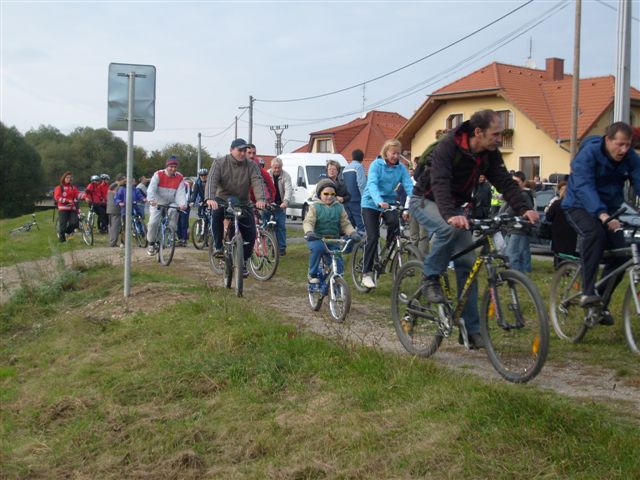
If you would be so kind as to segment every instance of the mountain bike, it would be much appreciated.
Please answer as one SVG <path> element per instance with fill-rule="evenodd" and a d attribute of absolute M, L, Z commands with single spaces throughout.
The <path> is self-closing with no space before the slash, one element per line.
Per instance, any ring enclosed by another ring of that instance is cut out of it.
<path fill-rule="evenodd" d="M 264 225 L 260 219 L 260 215 L 256 214 L 256 225 L 257 233 L 252 254 L 249 260 L 249 270 L 253 277 L 261 281 L 266 281 L 270 279 L 275 275 L 279 262 L 280 255 L 275 230 L 276 223 L 273 215 Z M 267 205 L 264 210 L 273 211 L 273 206 Z"/>
<path fill-rule="evenodd" d="M 23 232 L 27 232 L 29 231 L 35 226 L 37 230 L 40 230 L 38 223 L 37 223 L 35 214 L 32 214 L 32 219 L 28 222 L 10 231 L 10 234 L 15 234 Z"/>
<path fill-rule="evenodd" d="M 97 215 L 90 207 L 86 216 L 78 209 L 79 230 L 80 230 L 82 238 L 84 242 L 87 246 L 92 246 L 94 242 L 93 226 L 95 219 Z"/>
<path fill-rule="evenodd" d="M 640 355 L 640 253 L 638 245 L 640 240 L 634 236 L 639 227 L 623 223 L 624 229 L 630 233 L 630 247 L 606 250 L 602 259 L 616 257 L 629 259 L 607 275 L 596 282 L 595 286 L 597 291 L 602 291 L 602 302 L 583 307 L 579 306 L 582 293 L 582 265 L 578 257 L 564 254 L 559 255 L 563 261 L 555 272 L 551 282 L 550 315 L 555 332 L 562 339 L 574 343 L 580 342 L 589 329 L 599 324 L 606 312 L 604 305 L 608 305 L 616 286 L 610 280 L 623 273 L 629 278 L 629 285 L 622 304 L 622 310 L 625 338 L 631 350 Z M 609 218 L 616 218 L 616 213 Z"/>
<path fill-rule="evenodd" d="M 195 220 L 191 229 L 191 239 L 193 244 L 196 249 L 201 250 L 209 245 L 212 237 L 211 234 L 211 223 L 210 210 L 206 208 L 204 216 Z"/>
<path fill-rule="evenodd" d="M 135 240 L 138 247 L 143 248 L 148 247 L 148 242 L 146 234 L 147 233 L 146 228 L 144 221 L 142 217 L 134 208 L 131 217 L 131 232 L 132 236 Z M 120 241 L 123 245 L 125 241 L 125 236 L 126 230 L 124 221 L 122 224 L 120 234 Z M 132 203 L 135 207 L 136 202 Z M 125 219 L 124 215 L 122 218 Z"/>
<path fill-rule="evenodd" d="M 547 314 L 542 298 L 535 284 L 524 273 L 509 269 L 508 258 L 497 253 L 493 236 L 503 228 L 519 224 L 523 229 L 530 224 L 519 217 L 501 216 L 493 219 L 471 220 L 471 229 L 479 237 L 468 247 L 454 255 L 453 260 L 482 247 L 462 290 L 460 297 L 456 300 L 451 291 L 448 273 L 441 275 L 441 282 L 447 301 L 440 304 L 429 303 L 423 293 L 423 262 L 411 260 L 399 270 L 393 285 L 392 296 L 392 317 L 395 329 L 401 343 L 408 352 L 416 356 L 429 357 L 437 351 L 443 339 L 451 336 L 454 328 L 458 328 L 465 347 L 470 348 L 464 320 L 461 316 L 469 296 L 471 284 L 477 280 L 482 266 L 486 269 L 487 285 L 480 299 L 480 330 L 490 362 L 502 377 L 511 382 L 520 383 L 529 381 L 541 371 L 547 357 L 549 342 L 549 328 Z"/>
<path fill-rule="evenodd" d="M 318 311 L 321 307 L 324 297 L 329 297 L 329 311 L 332 318 L 337 322 L 343 322 L 349 312 L 351 303 L 351 295 L 348 284 L 343 277 L 342 273 L 338 273 L 338 262 L 346 252 L 352 240 L 334 239 L 322 239 L 325 249 L 325 254 L 322 256 L 317 274 L 319 283 L 308 283 L 308 295 L 310 306 L 314 311 Z M 341 248 L 338 250 L 334 250 L 329 247 L 333 244 Z"/>
<path fill-rule="evenodd" d="M 176 244 L 176 234 L 170 224 L 170 218 L 168 212 L 169 208 L 178 209 L 176 205 L 167 204 L 163 205 L 159 204 L 155 206 L 161 211 L 161 220 L 158 224 L 157 228 L 156 239 L 157 259 L 163 266 L 169 266 L 173 258 Z"/>
<path fill-rule="evenodd" d="M 387 271 L 392 273 L 394 279 L 399 269 L 410 260 L 421 260 L 421 255 L 418 249 L 411 241 L 409 237 L 409 226 L 400 218 L 399 233 L 392 243 L 388 243 L 383 250 L 379 241 L 377 246 L 377 250 L 372 270 L 372 274 L 375 282 L 377 283 L 379 276 Z M 362 282 L 364 263 L 364 254 L 366 243 L 366 239 L 354 246 L 352 254 L 351 265 L 351 274 L 354 285 L 359 292 L 368 293 L 371 289 L 364 286 Z M 400 215 L 405 209 L 399 206 L 393 206 L 388 209 L 383 211 L 382 213 L 389 211 L 397 211 Z M 384 226 L 384 222 L 381 213 L 380 220 L 380 227 Z"/>

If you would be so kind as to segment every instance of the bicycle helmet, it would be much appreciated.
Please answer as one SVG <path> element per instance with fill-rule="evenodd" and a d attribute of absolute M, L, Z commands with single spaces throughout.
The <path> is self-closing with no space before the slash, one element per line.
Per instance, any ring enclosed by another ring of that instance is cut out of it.
<path fill-rule="evenodd" d="M 110 180 L 110 176 L 108 174 L 104 174 L 104 173 L 100 175 L 100 179 L 108 181 Z"/>
<path fill-rule="evenodd" d="M 207 168 L 202 168 L 198 170 L 198 176 L 207 175 L 208 175 L 209 172 Z"/>
<path fill-rule="evenodd" d="M 94 181 L 98 181 L 100 180 L 100 176 L 96 175 L 92 175 L 90 178 L 91 183 L 92 182 Z"/>

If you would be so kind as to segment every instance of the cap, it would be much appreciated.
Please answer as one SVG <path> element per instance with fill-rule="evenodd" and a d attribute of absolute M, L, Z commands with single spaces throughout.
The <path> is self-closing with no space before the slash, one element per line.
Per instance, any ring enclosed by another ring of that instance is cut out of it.
<path fill-rule="evenodd" d="M 178 166 L 179 163 L 177 157 L 173 155 L 166 160 L 166 166 Z"/>
<path fill-rule="evenodd" d="M 321 180 L 317 183 L 316 190 L 316 194 L 319 198 L 323 189 L 330 187 L 334 189 L 335 191 L 336 187 L 336 184 L 330 179 L 326 178 Z"/>
<path fill-rule="evenodd" d="M 231 149 L 238 148 L 240 149 L 247 148 L 248 144 L 245 140 L 241 138 L 236 138 L 238 139 L 233 140 L 231 144 Z"/>

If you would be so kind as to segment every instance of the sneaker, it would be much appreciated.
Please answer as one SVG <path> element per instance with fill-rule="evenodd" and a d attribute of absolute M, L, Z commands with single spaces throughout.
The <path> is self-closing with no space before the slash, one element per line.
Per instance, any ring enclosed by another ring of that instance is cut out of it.
<path fill-rule="evenodd" d="M 311 284 L 319 284 L 319 279 L 310 275 L 308 275 L 308 283 Z"/>
<path fill-rule="evenodd" d="M 580 298 L 580 305 L 581 307 L 585 307 L 600 303 L 601 301 L 601 297 L 597 295 L 593 294 L 595 295 L 582 295 Z"/>
<path fill-rule="evenodd" d="M 216 258 L 222 258 L 224 257 L 224 253 L 223 248 L 215 248 L 213 252 L 213 256 Z"/>
<path fill-rule="evenodd" d="M 475 350 L 480 349 L 485 347 L 484 341 L 480 333 L 471 333 L 473 334 L 468 334 L 468 337 L 470 348 Z"/>
<path fill-rule="evenodd" d="M 157 253 L 155 244 L 150 244 L 148 248 L 147 254 L 150 256 L 154 256 Z"/>
<path fill-rule="evenodd" d="M 608 310 L 604 310 L 602 313 L 602 317 L 599 322 L 600 325 L 606 326 L 610 326 L 614 325 L 614 320 L 611 314 Z"/>
<path fill-rule="evenodd" d="M 423 288 L 423 293 L 426 299 L 430 303 L 444 303 L 445 301 L 444 293 L 437 277 L 428 277 L 424 279 Z"/>
<path fill-rule="evenodd" d="M 368 273 L 370 274 L 364 274 L 362 278 L 362 283 L 364 287 L 371 289 L 376 287 L 375 281 L 374 280 L 372 274 Z"/>
<path fill-rule="evenodd" d="M 249 276 L 249 272 L 245 263 L 243 266 L 243 278 L 248 278 Z"/>
<path fill-rule="evenodd" d="M 280 257 L 286 256 L 286 251 L 282 250 L 284 251 L 280 251 L 279 254 Z"/>

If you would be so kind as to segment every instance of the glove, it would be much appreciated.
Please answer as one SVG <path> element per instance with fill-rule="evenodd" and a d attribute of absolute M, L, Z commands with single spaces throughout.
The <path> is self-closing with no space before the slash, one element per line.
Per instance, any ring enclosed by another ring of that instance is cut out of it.
<path fill-rule="evenodd" d="M 322 238 L 315 233 L 316 232 L 310 231 L 312 232 L 308 232 L 304 235 L 304 239 L 307 241 L 310 241 L 319 240 Z"/>
<path fill-rule="evenodd" d="M 355 231 L 350 234 L 350 239 L 355 243 L 357 243 L 361 241 L 362 239 L 361 235 L 356 231 Z"/>

